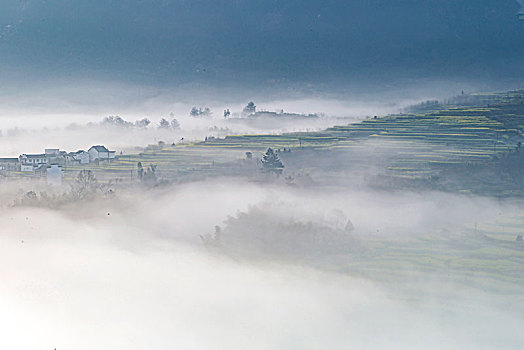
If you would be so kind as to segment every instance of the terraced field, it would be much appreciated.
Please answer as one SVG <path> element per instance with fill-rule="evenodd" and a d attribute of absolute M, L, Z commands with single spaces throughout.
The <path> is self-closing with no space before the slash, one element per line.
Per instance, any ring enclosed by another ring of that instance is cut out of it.
<path fill-rule="evenodd" d="M 320 132 L 294 133 L 279 135 L 237 135 L 184 145 L 170 146 L 137 154 L 120 156 L 114 163 L 100 166 L 72 167 L 65 170 L 69 179 L 80 169 L 93 169 L 100 180 L 118 179 L 133 181 L 133 173 L 139 160 L 145 166 L 156 164 L 163 178 L 170 180 L 186 177 L 201 177 L 221 175 L 242 174 L 239 169 L 231 170 L 239 166 L 238 160 L 245 157 L 245 152 L 252 152 L 256 157 L 269 147 L 277 149 L 290 149 L 294 152 L 305 150 L 351 150 L 357 152 L 372 147 L 375 156 L 388 160 L 384 165 L 384 176 L 410 180 L 428 180 L 440 175 L 442 170 L 457 164 L 475 164 L 489 161 L 498 155 L 514 150 L 522 139 L 520 126 L 524 124 L 524 89 L 503 94 L 490 95 L 486 100 L 498 102 L 491 105 L 474 107 L 441 106 L 437 109 L 423 114 L 409 114 L 367 119 L 361 122 L 344 126 L 336 126 Z M 363 161 L 356 156 L 354 161 Z"/>
<path fill-rule="evenodd" d="M 173 179 L 182 176 L 198 175 L 199 171 L 209 173 L 219 172 L 220 167 L 239 158 L 244 152 L 236 150 L 229 150 L 226 152 L 219 148 L 205 148 L 198 144 L 185 145 L 170 146 L 159 150 L 146 151 L 138 154 L 124 155 L 119 156 L 114 162 L 99 165 L 95 164 L 71 166 L 65 169 L 66 179 L 72 179 L 81 170 L 90 170 L 94 171 L 99 181 L 106 181 L 118 179 L 128 182 L 137 180 L 137 163 L 141 162 L 145 168 L 152 164 L 158 166 L 158 174 L 164 178 Z"/>

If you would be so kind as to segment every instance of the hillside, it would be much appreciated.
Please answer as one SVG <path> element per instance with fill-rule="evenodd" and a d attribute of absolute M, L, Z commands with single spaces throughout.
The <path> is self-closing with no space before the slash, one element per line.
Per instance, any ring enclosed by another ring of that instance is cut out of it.
<path fill-rule="evenodd" d="M 524 180 L 517 168 L 511 165 L 524 162 L 524 157 L 519 150 L 524 126 L 524 90 L 483 96 L 480 100 L 490 102 L 476 106 L 440 105 L 435 110 L 425 113 L 414 113 L 371 118 L 358 123 L 333 127 L 321 132 L 293 133 L 278 135 L 236 135 L 218 139 L 211 138 L 206 141 L 152 149 L 136 155 L 120 156 L 116 162 L 100 167 L 91 165 L 101 179 L 120 178 L 128 182 L 139 161 L 146 165 L 156 164 L 164 180 L 171 181 L 184 181 L 219 176 L 252 176 L 256 171 L 256 164 L 245 159 L 245 152 L 252 152 L 255 159 L 269 147 L 286 152 L 279 153 L 287 165 L 287 174 L 339 173 L 353 171 L 366 174 L 368 184 L 385 189 L 404 187 L 435 189 L 457 192 L 471 192 L 490 195 L 522 195 L 521 185 Z M 69 177 L 81 167 L 73 167 L 67 170 Z"/>

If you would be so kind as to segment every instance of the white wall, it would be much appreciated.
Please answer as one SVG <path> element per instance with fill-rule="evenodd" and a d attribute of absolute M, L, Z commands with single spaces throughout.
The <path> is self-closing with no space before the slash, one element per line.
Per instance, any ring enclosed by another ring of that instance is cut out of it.
<path fill-rule="evenodd" d="M 91 163 L 92 162 L 99 158 L 98 151 L 95 149 L 93 148 L 88 151 L 89 155 L 89 159 Z"/>
<path fill-rule="evenodd" d="M 51 165 L 47 170 L 47 183 L 53 186 L 60 186 L 62 183 L 62 169 L 60 166 L 56 165 Z"/>

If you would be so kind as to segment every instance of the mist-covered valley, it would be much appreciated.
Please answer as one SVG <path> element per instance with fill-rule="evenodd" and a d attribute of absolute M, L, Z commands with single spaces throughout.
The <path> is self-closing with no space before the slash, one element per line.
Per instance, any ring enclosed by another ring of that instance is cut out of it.
<path fill-rule="evenodd" d="M 334 116 L 318 115 L 309 126 L 302 118 L 310 108 L 321 108 L 327 105 L 295 101 L 294 130 L 286 132 L 277 112 L 261 122 L 272 125 L 264 131 L 249 124 L 257 111 L 245 112 L 239 103 L 231 116 L 196 114 L 166 115 L 167 124 L 150 121 L 109 116 L 94 122 L 78 118 L 75 125 L 63 125 L 70 117 L 59 117 L 55 128 L 20 129 L 1 136 L 5 150 L 40 150 L 52 142 L 62 148 L 101 143 L 121 146 L 125 153 L 83 164 L 64 158 L 59 183 L 52 182 L 50 173 L 3 168 L 0 185 L 1 269 L 0 305 L 6 311 L 0 318 L 5 334 L 0 345 L 22 349 L 45 348 L 169 349 L 174 348 L 348 348 L 367 349 L 384 348 L 517 349 L 522 341 L 522 283 L 524 208 L 519 190 L 523 180 L 517 166 L 522 160 L 519 131 L 512 129 L 509 111 L 520 111 L 522 90 L 494 94 L 462 95 L 444 102 L 425 102 L 402 114 Z M 60 162 L 60 154 L 53 153 L 53 161 Z"/>
<path fill-rule="evenodd" d="M 4 311 L 1 324 L 5 332 L 1 344 L 17 348 L 158 348 L 186 347 L 195 348 L 348 348 L 407 347 L 475 349 L 499 347 L 516 349 L 522 340 L 522 276 L 510 265 L 522 263 L 522 248 L 509 240 L 506 247 L 485 238 L 495 222 L 522 218 L 522 203 L 502 203 L 491 199 L 438 193 L 382 193 L 364 189 L 337 191 L 299 189 L 287 186 L 252 184 L 237 178 L 142 190 L 123 191 L 110 196 L 98 194 L 85 201 L 64 203 L 57 207 L 10 202 L 18 193 L 3 187 L 3 207 L 0 216 L 2 224 L 2 283 L 0 299 Z M 511 259 L 497 255 L 501 249 L 513 251 Z M 206 236 L 217 239 L 215 226 L 220 226 L 219 241 L 206 242 Z"/>
<path fill-rule="evenodd" d="M 0 349 L 520 349 L 524 341 L 524 93 L 523 86 L 524 2 L 520 0 L 335 1 L 155 0 L 148 1 L 4 0 L 0 5 L 0 280 Z"/>

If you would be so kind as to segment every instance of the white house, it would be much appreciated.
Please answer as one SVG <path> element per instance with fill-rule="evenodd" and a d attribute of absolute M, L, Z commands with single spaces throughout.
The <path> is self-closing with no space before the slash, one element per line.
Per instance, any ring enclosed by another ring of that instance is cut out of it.
<path fill-rule="evenodd" d="M 20 164 L 20 171 L 23 172 L 33 172 L 35 168 L 33 165 L 25 164 Z"/>
<path fill-rule="evenodd" d="M 48 157 L 44 154 L 23 154 L 19 156 L 19 160 L 21 168 L 21 171 L 34 171 L 34 169 L 41 165 L 49 163 L 48 162 Z"/>
<path fill-rule="evenodd" d="M 90 154 L 87 152 L 83 150 L 78 150 L 80 151 L 70 153 L 71 157 L 72 155 L 73 160 L 77 161 L 81 164 L 88 164 L 90 161 Z"/>
<path fill-rule="evenodd" d="M 95 145 L 97 146 L 93 146 L 88 150 L 90 161 L 90 162 L 97 161 L 101 161 L 105 160 L 110 161 L 110 160 L 115 158 L 115 151 L 109 151 L 105 146 L 99 145 Z"/>

